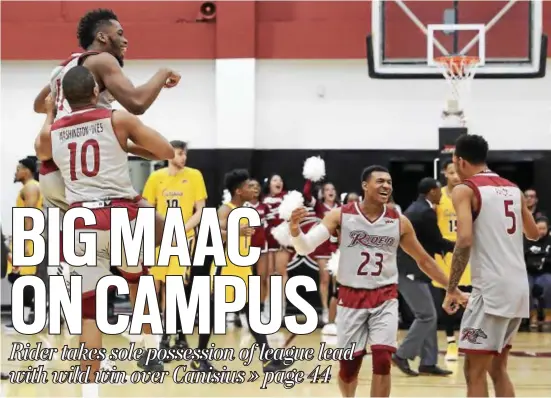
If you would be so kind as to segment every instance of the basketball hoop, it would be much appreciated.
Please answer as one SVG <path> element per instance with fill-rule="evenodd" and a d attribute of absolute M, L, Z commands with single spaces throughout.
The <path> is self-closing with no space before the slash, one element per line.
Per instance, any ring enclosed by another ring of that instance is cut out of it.
<path fill-rule="evenodd" d="M 434 60 L 438 67 L 439 66 L 451 89 L 451 97 L 448 101 L 447 109 L 443 113 L 444 118 L 451 116 L 451 115 L 459 117 L 462 125 L 465 126 L 465 119 L 464 112 L 460 104 L 462 97 L 465 97 L 468 93 L 471 83 L 474 78 L 477 68 L 480 64 L 480 58 L 475 56 L 457 55 L 452 56 L 446 56 L 436 57 Z"/>

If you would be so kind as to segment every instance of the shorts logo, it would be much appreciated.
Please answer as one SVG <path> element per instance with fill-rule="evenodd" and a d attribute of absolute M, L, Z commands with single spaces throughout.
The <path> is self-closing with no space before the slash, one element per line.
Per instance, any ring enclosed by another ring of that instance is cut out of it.
<path fill-rule="evenodd" d="M 467 341 L 471 344 L 480 344 L 482 343 L 476 340 L 480 339 L 478 338 L 487 339 L 487 336 L 483 330 L 479 328 L 478 329 L 470 328 L 464 328 L 461 332 L 461 341 Z"/>

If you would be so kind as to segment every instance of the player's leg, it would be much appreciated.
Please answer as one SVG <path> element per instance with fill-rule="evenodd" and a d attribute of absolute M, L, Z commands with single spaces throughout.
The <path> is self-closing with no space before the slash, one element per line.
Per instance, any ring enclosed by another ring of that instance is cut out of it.
<path fill-rule="evenodd" d="M 268 265 L 269 259 L 269 254 L 267 248 L 263 248 L 260 256 L 258 261 L 255 266 L 255 274 L 260 277 L 260 292 L 261 308 L 261 312 L 264 313 L 265 309 L 265 303 L 267 299 L 268 292 L 268 285 L 269 269 Z"/>
<path fill-rule="evenodd" d="M 512 338 L 509 319 L 487 314 L 484 311 L 483 297 L 479 294 L 472 294 L 462 319 L 460 333 L 459 351 L 464 353 L 466 356 L 464 367 L 464 372 L 467 383 L 467 396 L 474 397 L 488 396 L 487 375 L 491 368 L 493 358 L 501 352 L 503 347 L 507 344 L 507 338 Z M 517 329 L 520 324 L 518 322 Z"/>
<path fill-rule="evenodd" d="M 320 298 L 322 306 L 322 315 L 321 319 L 323 324 L 329 324 L 329 311 L 328 307 L 329 301 L 329 286 L 330 276 L 327 267 L 328 258 L 324 256 L 316 258 L 319 270 L 319 288 Z"/>
<path fill-rule="evenodd" d="M 512 342 L 517 333 L 522 321 L 520 318 L 515 318 L 508 321 L 505 338 L 505 345 L 501 352 L 493 358 L 489 372 L 494 386 L 495 393 L 497 397 L 511 397 L 515 396 L 514 387 L 509 376 L 507 368 L 509 352 L 510 352 Z"/>
<path fill-rule="evenodd" d="M 330 277 L 330 289 L 331 295 L 329 303 L 329 307 L 328 316 L 329 323 L 323 326 L 322 330 L 322 334 L 326 335 L 335 336 L 337 333 L 337 329 L 336 325 L 337 321 L 338 309 L 337 302 L 338 304 L 338 283 L 335 277 Z"/>
<path fill-rule="evenodd" d="M 214 311 L 215 313 L 214 304 L 214 300 L 211 296 L 210 307 L 210 329 L 208 333 L 204 334 L 199 334 L 198 343 L 198 350 L 207 350 L 211 336 L 213 331 L 214 325 Z M 205 372 L 210 372 L 217 371 L 214 367 L 209 361 L 205 360 L 193 360 L 190 364 L 191 370 Z M 216 268 L 221 268 L 220 266 Z"/>
<path fill-rule="evenodd" d="M 285 248 L 281 248 L 280 250 L 276 251 L 275 256 L 275 270 L 276 274 L 282 277 L 283 297 L 285 298 L 284 289 L 288 278 L 288 274 L 287 269 L 290 257 L 289 251 Z M 286 300 L 284 299 L 282 306 L 282 319 L 285 315 L 286 311 Z"/>
<path fill-rule="evenodd" d="M 368 339 L 367 344 L 371 346 L 373 362 L 373 376 L 371 386 L 371 397 L 389 397 L 391 388 L 391 378 L 390 371 L 392 359 L 392 353 L 396 352 L 397 342 L 398 318 L 398 299 L 392 299 L 386 301 L 374 309 L 370 310 L 370 316 L 368 322 Z"/>
<path fill-rule="evenodd" d="M 353 347 L 354 353 L 352 360 L 339 360 L 339 374 L 338 381 L 340 392 L 343 397 L 354 397 L 356 392 L 358 381 L 358 375 L 361 368 L 363 357 L 366 352 L 365 348 L 368 340 L 368 327 L 367 323 L 369 315 L 369 310 L 352 308 L 339 305 L 339 322 L 337 325 L 337 348 L 346 349 Z M 343 300 L 343 304 L 348 305 L 348 292 L 356 290 L 346 287 L 340 287 L 339 298 Z"/>

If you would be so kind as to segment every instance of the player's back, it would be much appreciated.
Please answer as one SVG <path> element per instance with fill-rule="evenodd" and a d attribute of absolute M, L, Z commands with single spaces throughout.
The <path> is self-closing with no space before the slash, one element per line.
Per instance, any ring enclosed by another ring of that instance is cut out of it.
<path fill-rule="evenodd" d="M 63 62 L 53 70 L 50 79 L 50 89 L 56 105 L 57 111 L 56 116 L 56 120 L 68 115 L 71 113 L 71 109 L 63 94 L 62 84 L 63 78 L 69 70 L 76 66 L 81 66 L 85 59 L 89 56 L 100 54 L 97 52 L 87 52 L 83 53 L 73 53 L 67 60 Z M 100 107 L 111 109 L 111 98 L 107 90 L 103 90 L 99 96 L 97 106 Z"/>
<path fill-rule="evenodd" d="M 374 289 L 398 283 L 398 272 L 396 258 L 400 240 L 400 214 L 386 205 L 383 213 L 377 220 L 371 221 L 363 214 L 358 203 L 350 203 L 341 208 L 341 215 L 340 254 L 337 280 L 342 285 L 358 289 Z"/>
<path fill-rule="evenodd" d="M 473 241 L 470 259 L 474 294 L 481 294 L 484 300 L 485 312 L 491 314 L 508 318 L 527 317 L 529 309 L 529 289 L 523 247 L 522 193 L 516 185 L 493 172 L 487 171 L 469 178 L 465 182 L 474 192 L 479 203 L 478 210 L 473 216 Z"/>
<path fill-rule="evenodd" d="M 66 188 L 66 195 L 68 204 L 98 200 L 119 199 L 133 199 L 138 196 L 131 183 L 128 167 L 128 154 L 121 146 L 115 133 L 112 121 L 113 110 L 95 107 L 74 112 L 54 122 L 51 129 L 53 159 L 60 169 Z"/>

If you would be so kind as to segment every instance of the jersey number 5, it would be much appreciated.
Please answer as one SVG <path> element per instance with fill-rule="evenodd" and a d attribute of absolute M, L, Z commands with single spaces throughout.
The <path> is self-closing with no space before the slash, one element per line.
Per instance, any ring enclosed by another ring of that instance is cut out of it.
<path fill-rule="evenodd" d="M 516 223 L 516 217 L 514 212 L 511 208 L 511 206 L 515 203 L 511 200 L 505 200 L 504 203 L 505 216 L 510 219 L 511 217 L 512 223 L 511 227 L 507 228 L 507 233 L 511 235 L 513 235 L 516 231 L 517 226 Z"/>
<path fill-rule="evenodd" d="M 99 173 L 100 165 L 100 152 L 99 143 L 94 139 L 89 139 L 83 143 L 80 149 L 80 163 L 81 173 L 87 177 L 94 177 Z M 77 169 L 76 171 L 77 153 L 78 149 L 77 143 L 74 142 L 67 144 L 70 152 L 70 170 L 71 180 L 73 181 L 77 180 Z M 87 159 L 87 154 L 90 147 L 93 154 L 93 168 L 90 170 Z"/>
<path fill-rule="evenodd" d="M 357 271 L 357 275 L 364 276 L 369 275 L 374 276 L 378 276 L 381 274 L 383 266 L 383 255 L 380 253 L 375 253 L 374 256 L 376 258 L 375 265 L 377 266 L 377 270 L 374 272 L 370 272 L 366 270 L 366 269 L 370 262 L 371 256 L 369 252 L 363 252 L 360 254 L 364 257 L 364 261 L 360 265 Z"/>

